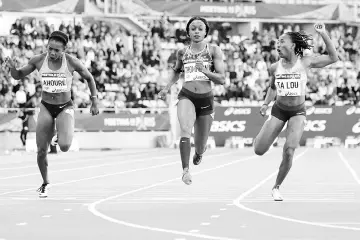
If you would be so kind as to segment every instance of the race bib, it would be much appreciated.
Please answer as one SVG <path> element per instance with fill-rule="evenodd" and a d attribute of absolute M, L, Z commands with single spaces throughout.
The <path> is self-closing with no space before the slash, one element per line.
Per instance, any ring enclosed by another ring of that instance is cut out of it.
<path fill-rule="evenodd" d="M 184 65 L 184 77 L 186 82 L 189 81 L 209 81 L 209 79 L 206 75 L 201 72 L 198 71 L 195 66 L 196 66 L 196 63 L 188 63 Z M 204 67 L 208 69 L 209 69 L 209 64 L 207 63 L 203 63 Z"/>
<path fill-rule="evenodd" d="M 275 83 L 277 91 L 277 95 L 280 96 L 301 96 L 302 93 L 301 88 L 301 75 L 299 74 L 277 74 L 276 77 Z"/>
<path fill-rule="evenodd" d="M 55 93 L 66 92 L 68 91 L 67 80 L 66 75 L 63 73 L 42 73 L 42 85 L 43 91 L 51 93 Z"/>

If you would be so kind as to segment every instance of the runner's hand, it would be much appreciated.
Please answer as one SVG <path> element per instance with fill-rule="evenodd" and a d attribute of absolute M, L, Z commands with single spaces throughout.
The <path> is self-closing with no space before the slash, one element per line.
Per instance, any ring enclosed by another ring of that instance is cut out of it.
<path fill-rule="evenodd" d="M 168 92 L 168 89 L 165 88 L 163 89 L 158 93 L 158 97 L 163 100 L 165 100 Z"/>
<path fill-rule="evenodd" d="M 326 31 L 326 29 L 324 23 L 318 23 L 314 24 L 314 28 L 316 32 L 317 31 L 319 33 L 325 33 Z"/>
<path fill-rule="evenodd" d="M 264 117 L 266 114 L 268 107 L 268 105 L 264 104 L 263 104 L 260 109 L 260 114 Z"/>
<path fill-rule="evenodd" d="M 93 101 L 90 109 L 90 113 L 94 116 L 94 115 L 98 115 L 99 114 L 99 110 L 96 102 L 94 101 Z"/>

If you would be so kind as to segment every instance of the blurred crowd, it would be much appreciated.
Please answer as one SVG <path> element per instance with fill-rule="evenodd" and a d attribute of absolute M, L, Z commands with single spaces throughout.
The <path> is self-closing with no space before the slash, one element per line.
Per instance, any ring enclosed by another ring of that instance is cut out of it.
<path fill-rule="evenodd" d="M 70 39 L 66 52 L 81 60 L 94 76 L 99 94 L 100 108 L 165 107 L 167 103 L 157 98 L 157 94 L 169 79 L 169 69 L 175 62 L 175 54 L 178 49 L 183 47 L 189 42 L 185 29 L 186 22 L 171 22 L 164 16 L 160 21 L 143 21 L 151 31 L 142 33 L 129 32 L 112 23 L 94 22 L 62 23 L 58 28 L 69 35 Z M 261 32 L 254 30 L 250 37 L 231 33 L 231 25 L 224 23 L 213 23 L 207 40 L 211 43 L 219 45 L 223 50 L 224 54 L 226 73 L 226 85 L 214 86 L 214 94 L 218 102 L 253 103 L 264 99 L 269 83 L 269 75 L 268 71 L 270 64 L 278 60 L 278 56 L 275 47 L 277 37 L 287 31 L 300 31 L 302 26 L 294 24 L 265 24 Z M 339 54 L 341 61 L 326 68 L 313 70 L 309 74 L 306 99 L 311 104 L 337 105 L 358 103 L 360 99 L 360 51 L 360 32 L 356 27 L 343 25 L 330 25 L 328 30 Z M 10 34 L 4 37 L 0 37 L 0 63 L 7 56 L 17 57 L 19 67 L 23 66 L 32 56 L 46 51 L 47 38 L 56 27 L 38 19 L 18 19 L 12 26 Z M 16 81 L 10 77 L 9 71 L 3 68 L 0 72 L 0 107 L 35 107 L 41 101 L 41 87 L 37 71 L 26 77 L 24 81 Z M 87 108 L 90 103 L 88 86 L 79 75 L 75 74 L 72 89 L 73 100 L 78 108 Z M 305 54 L 326 53 L 325 46 L 319 36 L 314 35 L 313 43 L 314 49 Z M 174 88 L 175 93 L 182 86 L 180 80 Z"/>

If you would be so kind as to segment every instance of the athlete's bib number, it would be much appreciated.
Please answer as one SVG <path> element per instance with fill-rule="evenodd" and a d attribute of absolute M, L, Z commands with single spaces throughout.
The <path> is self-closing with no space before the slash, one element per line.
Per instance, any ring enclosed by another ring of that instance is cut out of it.
<path fill-rule="evenodd" d="M 275 82 L 277 90 L 277 95 L 280 96 L 301 96 L 302 92 L 301 91 L 301 83 L 299 80 L 295 79 L 283 79 L 279 80 L 276 80 Z"/>
<path fill-rule="evenodd" d="M 42 85 L 43 91 L 51 93 L 55 93 L 66 92 L 68 91 L 67 80 L 66 75 L 62 73 L 43 73 L 42 76 Z"/>
<path fill-rule="evenodd" d="M 188 81 L 209 81 L 209 79 L 206 75 L 201 72 L 198 71 L 195 66 L 196 66 L 196 63 L 188 63 L 184 65 L 184 70 L 185 74 L 184 75 L 186 83 Z M 209 64 L 207 63 L 203 63 L 204 67 L 209 69 Z"/>

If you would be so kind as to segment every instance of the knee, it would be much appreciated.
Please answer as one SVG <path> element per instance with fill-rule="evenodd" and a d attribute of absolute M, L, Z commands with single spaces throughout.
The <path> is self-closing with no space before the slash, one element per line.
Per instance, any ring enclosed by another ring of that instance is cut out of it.
<path fill-rule="evenodd" d="M 257 144 L 256 145 L 256 141 L 254 141 L 254 153 L 259 156 L 261 156 L 265 154 L 267 150 L 267 149 L 262 148 L 262 147 Z"/>
<path fill-rule="evenodd" d="M 48 149 L 47 149 L 43 147 L 38 147 L 37 152 L 38 156 L 40 157 L 45 157 L 47 155 Z M 39 158 L 41 159 L 43 158 Z"/>
<path fill-rule="evenodd" d="M 191 136 L 192 127 L 186 126 L 182 126 L 181 129 L 181 137 L 185 137 L 190 138 Z"/>
<path fill-rule="evenodd" d="M 292 158 L 294 154 L 296 147 L 287 145 L 285 144 L 283 151 L 284 157 L 287 160 L 292 160 Z"/>
<path fill-rule="evenodd" d="M 266 153 L 266 149 L 262 149 L 261 146 L 258 145 L 256 139 L 257 141 L 256 137 L 253 143 L 253 146 L 254 152 L 256 155 L 261 156 L 265 154 Z"/>
<path fill-rule="evenodd" d="M 258 147 L 254 146 L 254 153 L 259 156 L 261 156 L 265 154 L 267 152 L 265 150 L 261 149 Z"/>
<path fill-rule="evenodd" d="M 71 146 L 70 144 L 59 144 L 60 149 L 62 152 L 66 152 L 69 151 L 69 150 Z"/>

